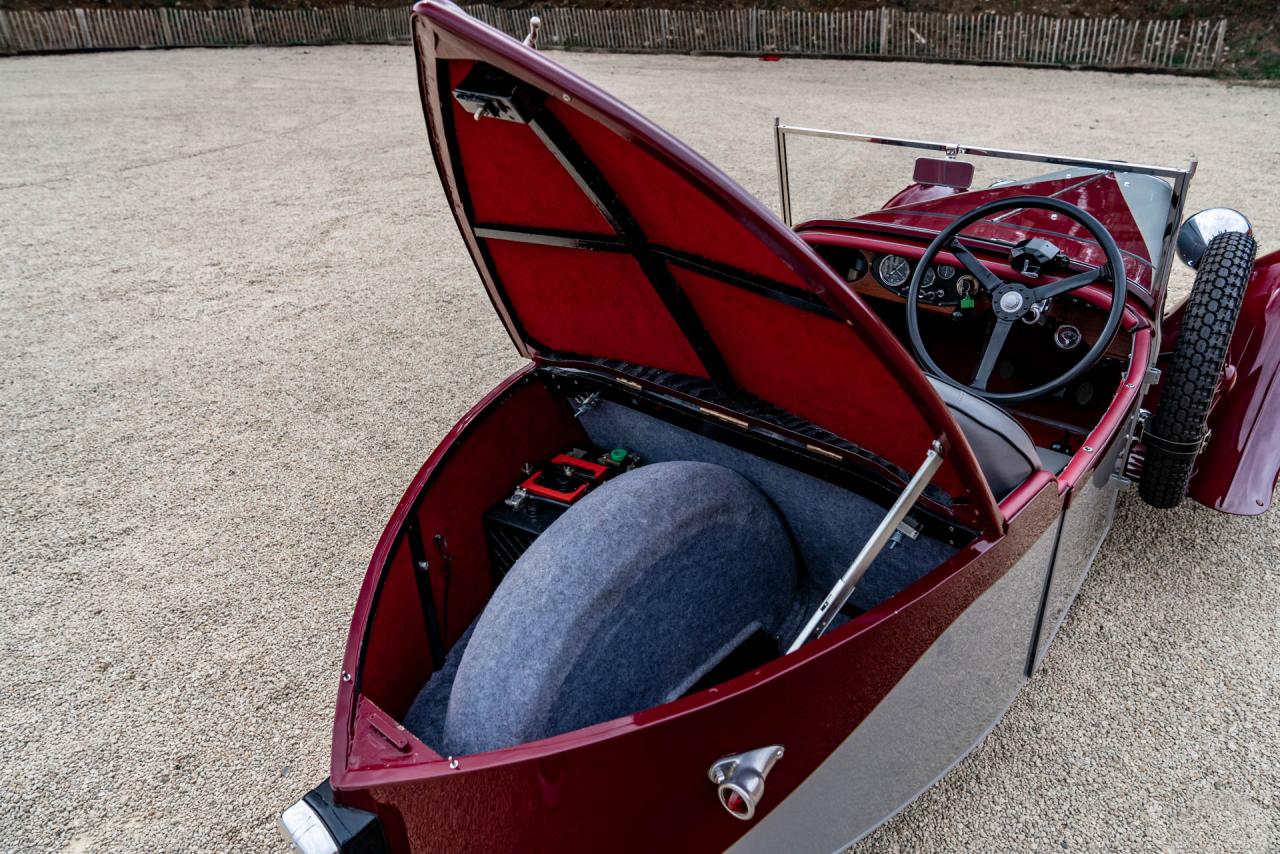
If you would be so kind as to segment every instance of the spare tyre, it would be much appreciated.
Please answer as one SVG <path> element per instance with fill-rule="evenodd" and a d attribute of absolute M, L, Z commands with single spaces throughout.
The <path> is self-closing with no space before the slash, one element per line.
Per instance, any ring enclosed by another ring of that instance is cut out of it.
<path fill-rule="evenodd" d="M 1163 387 L 1159 404 L 1144 434 L 1145 453 L 1138 492 L 1147 503 L 1158 508 L 1175 508 L 1185 496 L 1198 452 L 1205 437 L 1206 422 L 1223 371 L 1234 327 L 1241 308 L 1257 245 L 1249 234 L 1228 231 L 1213 238 L 1197 266 L 1197 274 L 1180 326 L 1177 342 L 1162 382 Z"/>
<path fill-rule="evenodd" d="M 796 567 L 791 537 L 769 500 L 744 477 L 722 466 L 693 462 L 668 462 L 646 465 L 602 485 L 564 513 L 522 555 L 498 587 L 479 619 L 459 664 L 445 716 L 444 745 L 451 754 L 470 754 L 540 739 L 635 712 L 677 698 L 758 630 L 777 635 L 796 597 Z"/>

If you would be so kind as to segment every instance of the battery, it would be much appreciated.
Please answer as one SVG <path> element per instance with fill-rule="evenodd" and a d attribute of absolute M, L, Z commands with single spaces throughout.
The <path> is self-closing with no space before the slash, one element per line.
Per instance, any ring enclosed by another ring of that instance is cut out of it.
<path fill-rule="evenodd" d="M 490 560 L 491 576 L 495 587 L 530 545 L 571 506 L 597 486 L 619 473 L 637 467 L 640 459 L 622 447 L 607 451 L 596 448 L 578 448 L 574 447 L 536 466 L 528 467 L 526 476 L 517 485 L 509 497 L 491 507 L 482 518 Z"/>

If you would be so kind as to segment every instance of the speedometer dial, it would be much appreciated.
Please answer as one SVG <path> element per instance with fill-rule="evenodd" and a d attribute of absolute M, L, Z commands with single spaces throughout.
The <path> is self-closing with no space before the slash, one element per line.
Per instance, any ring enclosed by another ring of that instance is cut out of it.
<path fill-rule="evenodd" d="M 895 255 L 884 255 L 877 260 L 875 268 L 876 278 L 886 287 L 897 290 L 905 286 L 911 276 L 911 269 L 910 262 L 905 258 Z"/>

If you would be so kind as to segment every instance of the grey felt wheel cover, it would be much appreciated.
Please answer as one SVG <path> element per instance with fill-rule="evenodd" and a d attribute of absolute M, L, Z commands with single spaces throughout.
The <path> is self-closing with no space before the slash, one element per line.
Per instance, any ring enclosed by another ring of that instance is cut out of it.
<path fill-rule="evenodd" d="M 445 718 L 444 743 L 452 754 L 475 753 L 543 738 L 634 712 L 678 697 L 756 629 L 777 633 L 796 592 L 796 568 L 791 538 L 768 500 L 743 477 L 726 468 L 705 463 L 671 462 L 644 466 L 608 482 L 571 508 L 528 549 L 503 581 L 480 617 L 458 668 Z"/>

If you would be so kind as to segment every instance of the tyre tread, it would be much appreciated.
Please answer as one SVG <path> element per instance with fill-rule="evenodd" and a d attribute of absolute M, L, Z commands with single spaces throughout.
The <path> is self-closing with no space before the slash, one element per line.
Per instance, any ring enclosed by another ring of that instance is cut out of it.
<path fill-rule="evenodd" d="M 1228 232 L 1213 238 L 1202 258 L 1183 317 L 1176 346 L 1164 379 L 1165 384 L 1157 411 L 1148 426 L 1149 432 L 1174 442 L 1194 442 L 1204 435 L 1208 414 L 1227 358 L 1230 342 L 1243 300 L 1256 251 L 1256 242 L 1247 234 Z M 1154 447 L 1147 446 L 1138 492 L 1147 503 L 1159 508 L 1175 508 L 1185 496 L 1196 459 L 1175 456 Z"/>

